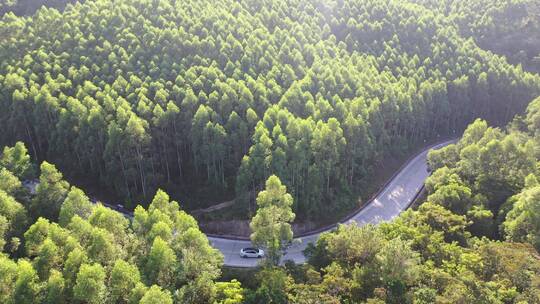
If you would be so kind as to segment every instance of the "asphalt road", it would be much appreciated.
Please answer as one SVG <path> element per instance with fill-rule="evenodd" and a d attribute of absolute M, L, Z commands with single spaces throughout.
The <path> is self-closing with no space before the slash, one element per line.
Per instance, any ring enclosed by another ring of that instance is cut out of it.
<path fill-rule="evenodd" d="M 371 201 L 366 206 L 351 217 L 344 223 L 349 223 L 356 222 L 359 226 L 368 223 L 376 224 L 382 221 L 387 221 L 391 220 L 409 207 L 422 187 L 429 174 L 427 170 L 427 154 L 430 149 L 426 149 L 413 158 L 389 181 L 384 189 Z M 255 267 L 259 263 L 260 259 L 249 259 L 241 258 L 239 254 L 241 248 L 250 247 L 251 243 L 246 240 L 231 239 L 218 237 L 214 237 L 208 236 L 209 239 L 213 246 L 221 251 L 224 256 L 224 265 L 234 267 Z M 304 263 L 306 259 L 302 252 L 308 244 L 316 241 L 321 233 L 317 233 L 300 238 L 295 239 L 293 243 L 288 249 L 282 261 L 291 260 L 297 263 Z M 434 149 L 440 148 L 452 142 L 451 140 L 432 147 Z"/>
<path fill-rule="evenodd" d="M 359 225 L 369 223 L 376 224 L 382 221 L 388 221 L 392 219 L 408 208 L 415 198 L 421 189 L 425 180 L 429 174 L 427 170 L 427 154 L 430 149 L 426 149 L 410 160 L 386 185 L 378 194 L 374 199 L 369 202 L 366 206 L 349 217 L 345 224 L 355 222 Z M 222 252 L 224 256 L 224 265 L 232 267 L 254 267 L 258 265 L 260 259 L 246 259 L 240 257 L 239 252 L 243 248 L 252 246 L 250 241 L 223 237 L 207 236 L 213 246 Z M 304 263 L 306 259 L 302 252 L 309 243 L 315 243 L 321 233 L 333 229 L 333 226 L 329 228 L 320 232 L 308 235 L 294 240 L 292 245 L 287 250 L 287 252 L 281 261 L 291 260 L 297 263 Z M 103 203 L 104 205 L 120 212 L 130 219 L 133 217 L 133 213 L 125 209 L 120 205 Z M 30 180 L 24 182 L 24 186 L 34 193 L 39 180 Z M 448 145 L 454 141 L 448 141 L 431 147 L 435 149 Z M 96 199 L 90 199 L 95 203 Z"/>

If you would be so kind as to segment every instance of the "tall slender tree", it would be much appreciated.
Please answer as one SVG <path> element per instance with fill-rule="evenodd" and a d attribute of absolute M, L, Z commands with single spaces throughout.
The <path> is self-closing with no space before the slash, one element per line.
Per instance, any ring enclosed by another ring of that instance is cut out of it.
<path fill-rule="evenodd" d="M 293 198 L 287 191 L 285 187 L 277 176 L 273 175 L 267 179 L 265 190 L 260 192 L 257 197 L 257 201 L 258 209 L 250 224 L 252 232 L 251 237 L 252 242 L 267 249 L 267 260 L 270 265 L 279 265 L 285 247 L 293 240 L 293 232 L 290 223 L 294 220 L 295 215 L 292 211 Z"/>

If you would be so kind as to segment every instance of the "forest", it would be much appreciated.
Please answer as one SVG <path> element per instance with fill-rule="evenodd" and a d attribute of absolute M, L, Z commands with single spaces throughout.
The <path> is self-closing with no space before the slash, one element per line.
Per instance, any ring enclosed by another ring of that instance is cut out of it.
<path fill-rule="evenodd" d="M 18 16 L 25 15 L 30 15 L 34 14 L 37 10 L 44 6 L 61 10 L 65 8 L 67 4 L 77 2 L 76 0 L 0 0 L 0 17 L 9 12 L 12 12 Z M 77 1 L 82 2 L 84 1 Z"/>
<path fill-rule="evenodd" d="M 278 175 L 294 196 L 293 209 L 299 220 L 316 220 L 355 208 L 358 195 L 365 201 L 375 166 L 391 154 L 406 153 L 425 141 L 456 134 L 476 118 L 481 117 L 495 124 L 503 124 L 520 111 L 540 92 L 540 77 L 508 63 L 505 58 L 482 49 L 473 41 L 462 36 L 445 15 L 415 4 L 398 1 L 242 1 L 222 0 L 216 3 L 209 1 L 120 1 L 100 0 L 67 5 L 63 12 L 45 7 L 29 18 L 7 13 L 1 22 L 0 65 L 1 126 L 0 143 L 11 146 L 18 140 L 25 141 L 32 155 L 55 164 L 72 179 L 94 183 L 102 193 L 112 193 L 132 209 L 140 202 L 147 206 L 157 188 L 164 188 L 175 198 L 188 202 L 188 210 L 203 207 L 210 201 L 224 201 L 234 197 L 244 219 L 254 214 L 254 196 L 272 173 Z"/>
<path fill-rule="evenodd" d="M 0 303 L 167 303 L 329 303 L 438 303 L 540 303 L 540 4 L 534 0 L 287 0 L 117 0 L 55 1 L 0 0 L 0 151 Z M 374 177 L 388 161 L 406 156 L 431 143 L 453 138 L 457 142 L 427 155 L 430 172 L 421 203 L 390 222 L 374 225 L 344 225 L 325 233 L 305 250 L 306 264 L 279 263 L 283 240 L 292 241 L 292 221 L 327 222 L 358 207 L 378 185 Z M 253 270 L 224 268 L 224 256 L 212 244 L 189 211 L 233 199 L 236 219 L 251 219 L 252 241 L 265 246 L 269 259 Z M 121 202 L 132 213 L 120 213 L 93 199 Z M 280 221 L 268 229 L 267 220 L 274 217 Z"/>
<path fill-rule="evenodd" d="M 413 2 L 421 4 L 446 16 L 454 23 L 462 36 L 473 38 L 480 47 L 505 56 L 513 64 L 522 64 L 524 69 L 540 73 L 540 39 L 537 34 L 540 29 L 540 3 L 533 1 L 522 1 L 490 0 L 462 1 L 444 0 L 440 1 L 434 0 L 413 0 Z"/>
<path fill-rule="evenodd" d="M 217 249 L 212 248 L 206 236 L 200 231 L 194 218 L 180 209 L 178 203 L 170 200 L 168 195 L 162 191 L 157 192 L 148 208 L 137 207 L 131 220 L 119 213 L 100 204 L 93 204 L 82 190 L 70 185 L 54 165 L 44 162 L 37 169 L 31 161 L 25 146 L 19 142 L 15 146 L 4 148 L 0 162 L 0 249 L 0 303 L 9 303 L 172 303 L 172 294 L 181 303 L 208 303 L 227 299 L 224 291 L 235 287 L 238 282 L 214 282 L 219 275 L 223 258 Z M 33 194 L 20 181 L 33 176 L 39 171 L 40 182 Z"/>
<path fill-rule="evenodd" d="M 222 268 L 223 256 L 211 246 L 207 238 L 199 229 L 196 221 L 163 191 L 158 190 L 148 208 L 138 206 L 131 219 L 116 211 L 90 201 L 83 191 L 65 181 L 54 165 L 44 162 L 37 168 L 32 161 L 24 144 L 19 142 L 12 147 L 5 147 L 0 158 L 0 284 L 0 301 L 4 303 L 326 303 L 540 303 L 540 188 L 538 167 L 540 142 L 540 97 L 529 105 L 526 115 L 516 117 L 504 128 L 490 127 L 482 119 L 470 124 L 458 142 L 429 154 L 429 163 L 434 173 L 426 180 L 427 198 L 418 208 L 408 210 L 393 221 L 374 226 L 340 225 L 337 230 L 325 233 L 305 250 L 309 262 L 300 266 L 286 261 L 282 267 L 265 265 L 246 274 Z M 39 184 L 33 193 L 20 181 L 39 176 Z M 292 195 L 280 192 L 285 204 L 292 204 Z M 258 194 L 257 202 L 273 197 L 264 191 Z"/>

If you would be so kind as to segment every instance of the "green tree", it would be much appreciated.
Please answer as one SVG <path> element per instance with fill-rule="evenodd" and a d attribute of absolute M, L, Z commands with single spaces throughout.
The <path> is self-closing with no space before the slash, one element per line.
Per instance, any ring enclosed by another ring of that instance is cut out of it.
<path fill-rule="evenodd" d="M 472 204 L 472 193 L 471 189 L 466 186 L 455 183 L 442 185 L 433 193 L 428 196 L 427 200 L 445 207 L 456 213 L 461 214 L 465 214 Z"/>
<path fill-rule="evenodd" d="M 175 254 L 168 244 L 159 237 L 156 237 L 150 250 L 146 264 L 145 272 L 148 282 L 155 283 L 167 288 L 174 287 L 175 283 L 175 274 L 177 271 L 177 259 Z"/>
<path fill-rule="evenodd" d="M 0 289 L 0 301 L 3 303 L 14 303 L 15 282 L 17 278 L 17 263 L 13 261 L 4 255 L 0 255 L 0 286 L 3 286 Z"/>
<path fill-rule="evenodd" d="M 198 277 L 184 285 L 179 289 L 177 291 L 177 296 L 178 302 L 183 303 L 189 303 L 198 304 L 211 303 L 215 299 L 216 293 L 215 286 L 211 280 L 212 276 L 210 274 L 200 273 Z"/>
<path fill-rule="evenodd" d="M 6 243 L 10 242 L 14 238 L 21 237 L 28 224 L 28 217 L 25 208 L 11 196 L 2 190 L 0 190 L 0 249 L 3 249 Z"/>
<path fill-rule="evenodd" d="M 324 174 L 324 185 L 325 193 L 328 193 L 330 188 L 330 182 L 332 175 L 331 173 L 335 172 L 337 168 L 339 168 L 340 157 L 342 154 L 346 144 L 340 124 L 335 118 L 331 118 L 326 124 L 319 122 L 316 129 L 311 143 L 313 151 L 316 166 L 319 166 Z"/>
<path fill-rule="evenodd" d="M 52 270 L 58 268 L 61 263 L 61 254 L 60 250 L 53 240 L 46 238 L 39 247 L 37 254 L 33 262 L 33 264 L 40 278 L 45 279 L 49 277 Z"/>
<path fill-rule="evenodd" d="M 384 244 L 382 235 L 380 233 L 373 225 L 358 226 L 353 224 L 351 225 L 340 225 L 337 230 L 337 233 L 332 234 L 321 243 L 326 247 L 327 253 L 331 258 L 333 260 L 341 263 L 350 265 L 361 264 L 366 264 L 371 262 L 375 259 L 376 255 L 381 249 Z"/>
<path fill-rule="evenodd" d="M 13 147 L 5 147 L 2 153 L 0 160 L 0 167 L 5 168 L 11 172 L 20 179 L 28 179 L 34 176 L 34 168 L 32 164 L 25 145 L 21 142 L 17 142 Z"/>
<path fill-rule="evenodd" d="M 253 296 L 253 303 L 267 303 L 284 304 L 288 302 L 287 290 L 291 286 L 292 282 L 291 278 L 280 268 L 267 268 L 260 271 L 257 275 L 260 281 L 260 284 Z"/>
<path fill-rule="evenodd" d="M 36 194 L 32 201 L 31 208 L 32 215 L 36 218 L 41 216 L 51 220 L 56 220 L 58 216 L 61 206 L 66 197 L 70 185 L 64 180 L 62 174 L 57 170 L 55 166 L 46 162 L 43 162 L 40 168 L 41 172 L 38 187 L 37 185 Z"/>
<path fill-rule="evenodd" d="M 415 220 L 422 224 L 428 225 L 433 230 L 442 232 L 446 241 L 449 242 L 457 241 L 461 244 L 465 244 L 466 240 L 470 235 L 466 230 L 469 224 L 464 216 L 455 214 L 441 206 L 430 202 L 426 202 L 419 208 L 419 212 Z"/>
<path fill-rule="evenodd" d="M 216 282 L 216 299 L 215 304 L 236 304 L 243 303 L 244 297 L 243 295 L 245 290 L 241 287 L 241 283 L 235 279 L 234 279 L 229 282 Z"/>
<path fill-rule="evenodd" d="M 382 277 L 388 291 L 387 299 L 387 303 L 403 303 L 406 299 L 406 288 L 415 284 L 417 279 L 420 277 L 419 254 L 412 250 L 409 243 L 397 238 L 389 241 L 381 250 L 377 256 L 379 262 L 381 266 L 381 271 Z"/>
<path fill-rule="evenodd" d="M 28 198 L 26 191 L 23 187 L 21 181 L 15 176 L 11 172 L 4 168 L 0 169 L 0 190 L 4 191 L 8 194 L 16 198 L 26 202 Z"/>
<path fill-rule="evenodd" d="M 61 272 L 56 270 L 52 270 L 45 286 L 46 294 L 44 302 L 48 304 L 61 304 L 66 303 L 65 286 L 65 282 Z"/>
<path fill-rule="evenodd" d="M 14 287 L 13 296 L 14 303 L 30 304 L 40 300 L 40 286 L 38 277 L 37 273 L 29 262 L 25 260 L 21 260 L 18 262 L 17 277 Z"/>
<path fill-rule="evenodd" d="M 503 228 L 507 239 L 510 240 L 520 242 L 529 242 L 538 250 L 540 250 L 540 186 L 536 186 L 525 190 L 520 194 L 512 209 L 507 215 L 505 222 L 503 224 Z"/>
<path fill-rule="evenodd" d="M 80 217 L 84 219 L 88 219 L 91 213 L 93 208 L 92 204 L 89 199 L 84 193 L 83 191 L 73 186 L 68 193 L 67 196 L 62 204 L 59 214 L 58 221 L 61 226 L 67 226 L 71 220 L 74 215 L 78 215 Z"/>
<path fill-rule="evenodd" d="M 105 303 L 107 296 L 107 290 L 105 283 L 106 273 L 102 266 L 98 264 L 82 264 L 77 275 L 76 283 L 73 289 L 74 299 L 81 302 L 94 304 Z"/>
<path fill-rule="evenodd" d="M 491 237 L 494 235 L 495 231 L 494 215 L 491 211 L 482 206 L 473 206 L 473 208 L 467 212 L 467 219 L 472 223 L 469 227 L 469 231 L 476 236 L 482 236 Z"/>
<path fill-rule="evenodd" d="M 68 254 L 64 264 L 63 271 L 66 287 L 67 290 L 71 290 L 76 284 L 77 276 L 82 265 L 88 263 L 88 258 L 86 254 L 81 248 L 76 248 Z"/>
<path fill-rule="evenodd" d="M 171 304 L 174 302 L 173 301 L 169 292 L 170 291 L 163 291 L 160 287 L 156 285 L 152 285 L 146 292 L 139 302 L 141 304 Z"/>
<path fill-rule="evenodd" d="M 268 260 L 271 265 L 278 265 L 285 248 L 292 240 L 293 234 L 290 223 L 293 221 L 295 216 L 291 208 L 293 201 L 292 196 L 286 192 L 286 187 L 281 182 L 277 176 L 273 175 L 267 179 L 265 190 L 260 192 L 257 197 L 257 201 L 258 209 L 250 224 L 252 232 L 251 237 L 252 242 L 257 245 L 266 248 Z"/>
<path fill-rule="evenodd" d="M 129 303 L 130 292 L 135 289 L 137 285 L 141 280 L 138 268 L 134 265 L 132 265 L 127 262 L 121 260 L 117 260 L 114 265 L 111 271 L 109 282 L 110 290 L 110 301 L 117 303 Z"/>

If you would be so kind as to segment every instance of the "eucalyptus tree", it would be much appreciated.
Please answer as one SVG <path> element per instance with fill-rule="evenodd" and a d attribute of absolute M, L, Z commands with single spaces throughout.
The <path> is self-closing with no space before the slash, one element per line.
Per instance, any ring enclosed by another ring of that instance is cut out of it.
<path fill-rule="evenodd" d="M 293 232 L 290 224 L 294 219 L 295 215 L 292 211 L 291 207 L 293 203 L 292 196 L 286 192 L 286 187 L 281 182 L 277 176 L 273 175 L 267 179 L 265 189 L 258 194 L 257 199 L 258 209 L 250 224 L 252 232 L 251 239 L 253 243 L 266 249 L 266 253 L 269 264 L 274 266 L 279 264 L 284 251 L 293 239 Z"/>

